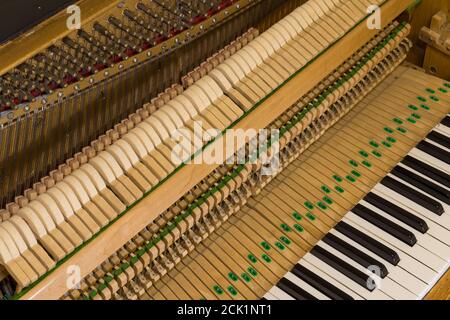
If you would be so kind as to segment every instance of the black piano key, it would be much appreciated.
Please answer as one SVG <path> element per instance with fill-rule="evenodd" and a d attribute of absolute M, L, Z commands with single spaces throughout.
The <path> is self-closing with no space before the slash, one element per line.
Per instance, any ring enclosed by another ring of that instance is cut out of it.
<path fill-rule="evenodd" d="M 363 219 L 376 226 L 392 236 L 398 239 L 408 245 L 412 247 L 417 243 L 417 239 L 413 233 L 400 226 L 371 210 L 367 208 L 360 204 L 357 204 L 351 211 Z"/>
<path fill-rule="evenodd" d="M 291 272 L 298 277 L 331 299 L 336 300 L 353 300 L 355 299 L 335 286 L 331 284 L 322 278 L 318 276 L 311 271 L 304 267 L 298 264 L 296 264 Z"/>
<path fill-rule="evenodd" d="M 409 212 L 404 209 L 399 207 L 391 202 L 371 192 L 363 199 L 374 206 L 406 224 L 412 228 L 423 234 L 427 232 L 429 228 L 427 224 L 424 220 Z"/>
<path fill-rule="evenodd" d="M 329 233 L 321 240 L 323 241 L 336 250 L 340 252 L 362 266 L 367 269 L 372 266 L 377 266 L 380 271 L 380 277 L 385 278 L 388 274 L 388 270 L 384 264 L 368 255 L 337 237 L 331 233 Z"/>
<path fill-rule="evenodd" d="M 283 278 L 278 282 L 277 287 L 279 288 L 292 297 L 297 300 L 318 300 L 318 299 L 299 287 L 287 279 Z"/>
<path fill-rule="evenodd" d="M 427 137 L 429 139 L 447 148 L 450 148 L 450 138 L 436 131 L 432 131 Z"/>
<path fill-rule="evenodd" d="M 448 164 L 450 164 L 450 153 L 443 149 L 436 146 L 425 141 L 421 141 L 417 146 L 418 149 Z"/>
<path fill-rule="evenodd" d="M 438 202 L 421 193 L 388 176 L 380 182 L 385 186 L 391 189 L 407 198 L 412 201 L 420 205 L 434 213 L 440 216 L 444 213 L 444 209 L 442 205 Z"/>
<path fill-rule="evenodd" d="M 422 173 L 428 177 L 432 180 L 437 182 L 449 188 L 450 188 L 450 175 L 444 172 L 417 159 L 413 157 L 408 155 L 402 161 L 402 163 L 413 169 L 418 172 Z"/>
<path fill-rule="evenodd" d="M 366 248 L 375 254 L 391 264 L 395 266 L 400 262 L 400 258 L 398 254 L 393 250 L 385 245 L 374 239 L 350 225 L 342 221 L 335 226 L 335 229 L 343 234 L 360 245 Z"/>
<path fill-rule="evenodd" d="M 422 177 L 408 170 L 403 167 L 398 166 L 393 169 L 391 173 L 399 178 L 412 185 L 431 196 L 447 204 L 450 204 L 450 191 L 445 189 Z"/>
<path fill-rule="evenodd" d="M 333 254 L 318 245 L 311 250 L 311 254 L 315 256 L 322 261 L 333 268 L 341 273 L 362 287 L 372 292 L 376 288 L 372 287 L 368 288 L 368 284 L 373 282 L 370 277 L 370 276 L 362 272 Z"/>
<path fill-rule="evenodd" d="M 446 116 L 442 121 L 441 124 L 443 124 L 445 126 L 450 128 L 450 116 Z"/>

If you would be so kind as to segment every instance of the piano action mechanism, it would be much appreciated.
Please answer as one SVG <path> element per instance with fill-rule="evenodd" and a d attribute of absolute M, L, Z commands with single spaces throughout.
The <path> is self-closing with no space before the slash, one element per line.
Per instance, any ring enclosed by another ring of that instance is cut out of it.
<path fill-rule="evenodd" d="M 450 83 L 406 61 L 411 49 L 418 45 L 408 38 L 414 25 L 414 0 L 272 0 L 150 1 L 146 0 L 100 1 L 85 0 L 74 3 L 82 14 L 80 30 L 66 28 L 67 12 L 61 12 L 0 47 L 0 233 L 0 299 L 116 300 L 121 299 L 259 299 L 276 300 L 383 299 L 449 299 L 448 270 L 450 255 Z"/>

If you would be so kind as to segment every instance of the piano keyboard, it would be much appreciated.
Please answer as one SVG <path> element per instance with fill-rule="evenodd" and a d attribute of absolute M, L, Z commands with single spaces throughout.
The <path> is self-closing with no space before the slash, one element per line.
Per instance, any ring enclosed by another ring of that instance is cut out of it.
<path fill-rule="evenodd" d="M 448 118 L 432 130 L 449 112 L 448 84 L 408 68 L 400 67 L 323 136 L 288 166 L 257 195 L 250 199 L 213 234 L 196 248 L 190 255 L 152 287 L 140 295 L 140 299 L 255 299 L 263 297 L 269 299 L 418 299 L 424 296 L 448 268 L 450 247 L 448 221 L 448 166 L 445 162 Z M 404 169 L 414 173 L 404 177 Z M 425 141 L 439 149 L 432 149 Z M 371 124 L 370 128 L 365 125 L 368 120 Z"/>
<path fill-rule="evenodd" d="M 308 253 L 263 297 L 270 300 L 388 299 L 422 299 L 447 270 L 450 262 L 450 178 L 449 171 L 450 117 L 448 116 L 422 141 L 362 200 Z"/>

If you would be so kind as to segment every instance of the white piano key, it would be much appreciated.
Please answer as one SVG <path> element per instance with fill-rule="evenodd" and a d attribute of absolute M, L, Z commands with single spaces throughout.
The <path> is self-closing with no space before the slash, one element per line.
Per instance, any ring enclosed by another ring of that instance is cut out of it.
<path fill-rule="evenodd" d="M 363 288 L 358 284 L 326 263 L 310 253 L 307 253 L 303 258 L 303 260 L 307 261 L 326 274 L 337 281 L 339 284 L 333 284 L 337 287 L 342 290 L 343 286 L 359 296 L 364 299 L 367 299 L 368 295 L 366 293 L 367 290 Z"/>
<path fill-rule="evenodd" d="M 373 232 L 374 232 L 381 238 L 395 247 L 399 249 L 410 256 L 421 262 L 422 264 L 427 266 L 430 270 L 434 270 L 434 273 L 439 272 L 447 266 L 447 261 L 433 254 L 417 244 L 413 248 L 405 244 L 391 235 L 363 219 L 350 211 L 345 217 L 361 225 L 362 223 L 364 228 L 367 228 Z M 432 271 L 430 274 L 431 278 L 429 280 L 433 279 L 434 276 Z"/>
<path fill-rule="evenodd" d="M 435 130 L 450 138 L 450 128 L 442 124 L 440 124 L 435 127 Z"/>
<path fill-rule="evenodd" d="M 303 258 L 333 278 L 344 286 L 363 298 L 369 300 L 387 300 L 392 299 L 383 293 L 379 291 L 375 290 L 371 292 L 361 286 L 340 272 L 313 255 L 308 252 Z"/>
<path fill-rule="evenodd" d="M 446 218 L 450 220 L 450 206 L 442 201 L 434 197 L 433 195 L 426 192 L 422 190 L 400 178 L 394 175 L 389 173 L 390 174 L 386 175 L 394 179 L 411 188 L 419 192 L 432 199 L 441 204 L 444 210 L 444 212 L 441 217 L 442 218 L 448 217 Z"/>
<path fill-rule="evenodd" d="M 417 160 L 418 161 L 420 161 L 435 169 L 440 171 L 444 174 L 448 174 L 448 172 L 447 172 L 438 166 L 433 163 L 428 161 L 428 160 L 421 158 L 410 153 L 409 156 Z M 419 151 L 423 153 L 420 149 Z"/>
<path fill-rule="evenodd" d="M 381 196 L 385 196 L 391 199 L 395 199 L 399 203 L 401 203 L 417 212 L 421 213 L 424 216 L 445 228 L 445 229 L 450 230 L 450 221 L 445 217 L 439 216 L 434 213 L 403 196 L 381 184 L 377 184 L 372 191 L 373 192 Z"/>
<path fill-rule="evenodd" d="M 268 292 L 271 294 L 276 297 L 280 300 L 295 300 L 295 299 L 276 286 L 275 286 Z"/>
<path fill-rule="evenodd" d="M 265 299 L 270 300 L 279 300 L 278 298 L 269 292 L 267 292 L 264 296 Z"/>
<path fill-rule="evenodd" d="M 426 222 L 429 227 L 429 229 L 426 234 L 422 234 L 416 231 L 409 227 L 405 227 L 416 235 L 419 245 L 420 245 L 436 255 L 447 261 L 450 261 L 450 246 L 448 245 L 450 242 L 450 232 L 444 228 L 432 221 L 425 217 L 418 214 L 417 216 L 421 217 Z M 397 205 L 411 211 L 411 210 L 402 205 L 395 200 L 390 198 L 391 197 L 386 197 L 388 200 Z M 439 217 L 435 220 L 438 220 L 440 216 L 436 216 Z M 403 223 L 398 223 L 401 224 L 403 227 Z"/>
<path fill-rule="evenodd" d="M 425 163 L 429 164 L 446 173 L 450 173 L 449 165 L 442 161 L 416 148 L 415 148 L 410 151 L 409 155 L 410 155 Z"/>
<path fill-rule="evenodd" d="M 407 207 L 403 205 L 395 204 L 409 211 L 414 214 L 423 219 L 428 223 L 429 229 L 428 233 L 432 236 L 439 240 L 448 245 L 450 244 L 450 231 L 442 227 L 439 223 L 432 220 L 418 212 L 413 212 L 413 209 Z M 443 185 L 416 171 L 412 168 L 400 162 L 399 166 L 403 167 L 409 170 L 415 174 L 427 180 L 436 184 L 445 189 L 450 190 L 450 189 Z M 436 221 L 439 221 L 440 217 L 435 215 Z"/>
<path fill-rule="evenodd" d="M 445 136 L 450 138 L 450 137 L 446 132 L 442 130 L 442 127 L 437 127 L 433 129 L 435 131 Z"/>
<path fill-rule="evenodd" d="M 288 272 L 284 277 L 285 278 L 293 283 L 316 298 L 320 300 L 330 300 L 330 298 L 325 295 L 307 283 L 302 280 L 292 273 Z"/>
<path fill-rule="evenodd" d="M 444 150 L 448 152 L 450 152 L 450 149 L 443 145 L 433 140 L 427 138 L 423 141 L 425 141 L 431 144 Z"/>
<path fill-rule="evenodd" d="M 444 185 L 439 182 L 432 179 L 426 175 L 422 173 L 417 171 L 413 168 L 401 162 L 396 166 L 398 166 L 404 168 L 412 172 L 416 175 L 421 177 L 443 188 L 443 189 L 450 190 L 447 186 Z"/>

